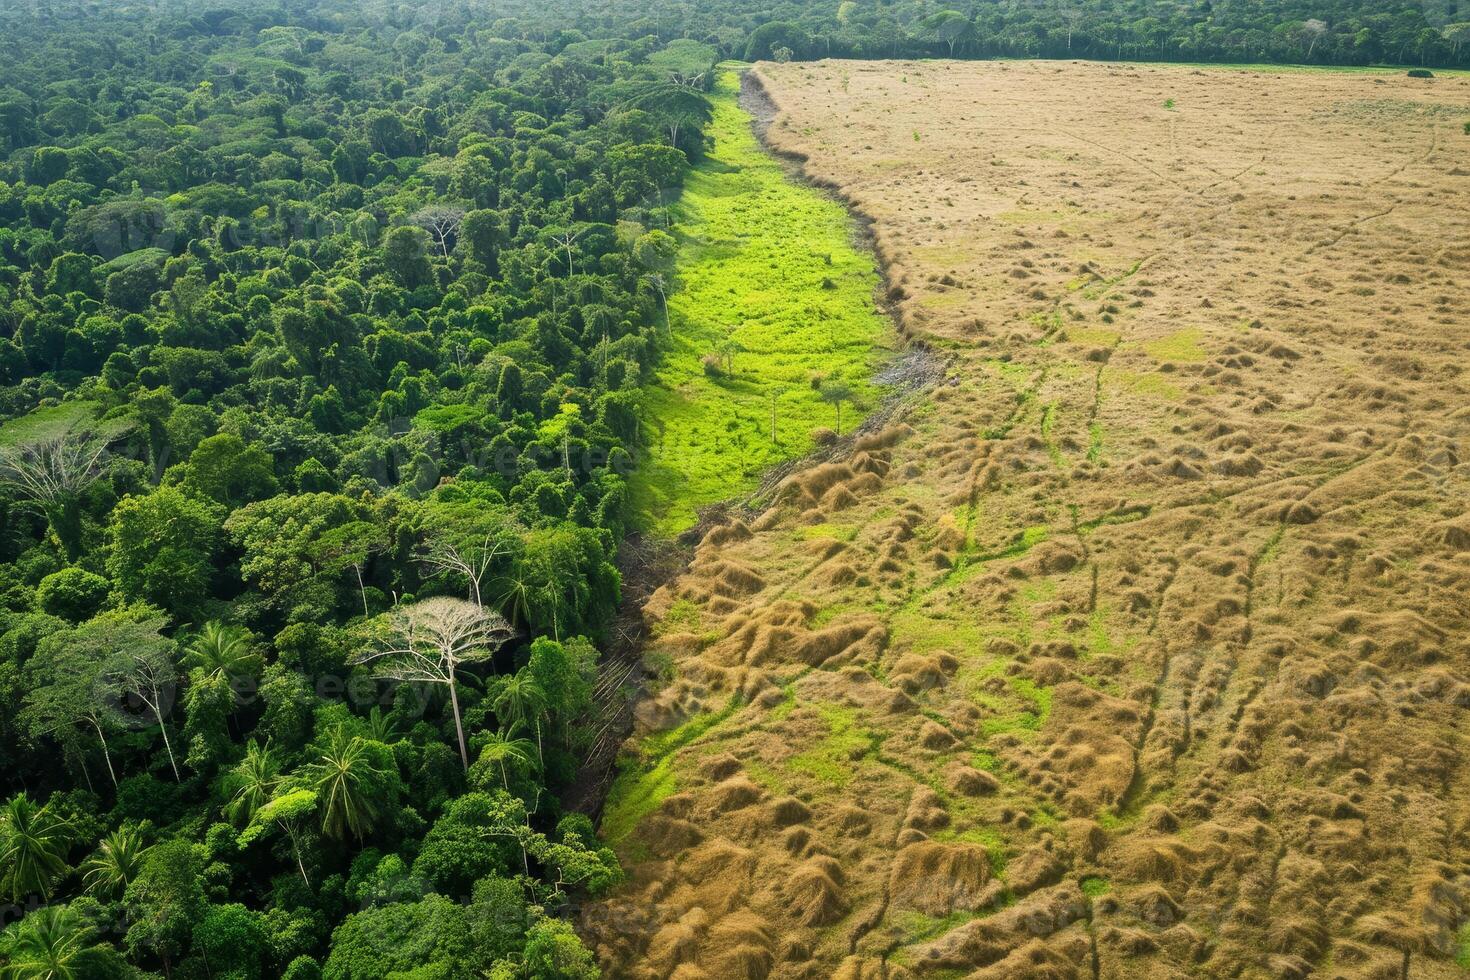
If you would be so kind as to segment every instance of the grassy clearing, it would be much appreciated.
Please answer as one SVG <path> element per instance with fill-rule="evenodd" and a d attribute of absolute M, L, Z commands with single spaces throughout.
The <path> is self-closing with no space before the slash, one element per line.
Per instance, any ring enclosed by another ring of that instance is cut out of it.
<path fill-rule="evenodd" d="M 1230 70 L 1266 73 L 1304 73 L 1353 74 L 1402 76 L 1415 65 L 1398 66 L 1375 65 L 1371 66 L 1292 65 L 1284 64 L 1237 63 L 1202 63 L 1180 62 L 1171 65 L 1196 69 Z M 1436 77 L 1443 76 L 1456 77 L 1470 74 L 1466 69 L 1432 68 Z M 1155 65 L 1164 63 L 1136 63 Z"/>
<path fill-rule="evenodd" d="M 1107 60 L 1087 62 L 1100 65 L 1154 68 L 1201 69 L 1219 71 L 1245 71 L 1263 73 L 1280 73 L 1295 74 L 1300 73 L 1386 75 L 1404 75 L 1408 70 L 1420 66 L 1410 65 L 1394 66 L 1388 65 L 1354 66 L 1211 62 L 1165 61 L 1119 61 Z M 1431 68 L 1436 77 L 1470 75 L 1470 70 L 1450 68 Z M 1032 59 L 1006 58 L 995 58 L 994 61 L 1026 61 Z"/>
<path fill-rule="evenodd" d="M 810 450 L 815 427 L 835 428 L 840 407 L 843 431 L 851 429 L 877 398 L 869 380 L 891 328 L 872 300 L 879 279 L 871 256 L 853 247 L 851 218 L 840 204 L 790 179 L 779 163 L 761 148 L 750 128 L 750 117 L 737 104 L 738 76 L 726 71 L 714 92 L 713 151 L 691 174 L 680 201 L 677 233 L 682 245 L 677 272 L 678 290 L 669 299 L 673 337 L 669 351 L 646 395 L 645 410 L 653 428 L 653 444 L 632 481 L 633 498 L 647 528 L 670 535 L 694 523 L 697 508 L 752 489 L 762 469 Z M 825 377 L 830 389 L 844 384 L 853 396 L 846 404 L 829 404 L 812 384 L 813 375 Z M 716 373 L 707 373 L 704 361 L 709 355 L 722 362 Z"/>
<path fill-rule="evenodd" d="M 1202 344 L 1203 331 L 1198 328 L 1186 328 L 1164 337 L 1143 343 L 1142 348 L 1157 361 L 1166 362 L 1196 363 L 1204 361 L 1208 355 Z"/>

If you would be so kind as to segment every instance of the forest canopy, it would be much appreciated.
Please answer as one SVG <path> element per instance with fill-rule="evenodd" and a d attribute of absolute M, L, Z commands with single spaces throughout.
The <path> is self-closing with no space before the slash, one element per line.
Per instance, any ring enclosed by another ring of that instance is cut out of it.
<path fill-rule="evenodd" d="M 563 812 L 556 793 L 577 774 L 601 642 L 621 593 L 615 556 L 629 519 L 624 480 L 640 440 L 637 393 L 656 356 L 669 204 L 701 147 L 715 48 L 689 40 L 545 38 L 508 22 L 442 21 L 430 29 L 340 5 L 190 10 L 58 9 L 51 21 L 6 16 L 7 85 L 0 93 L 0 382 L 0 698 L 4 698 L 0 880 L 8 901 L 37 908 L 5 930 L 0 950 L 16 976 L 45 976 L 59 957 L 76 973 L 317 977 L 591 975 L 590 955 L 558 915 L 570 894 L 596 894 L 621 874 L 585 817 Z"/>

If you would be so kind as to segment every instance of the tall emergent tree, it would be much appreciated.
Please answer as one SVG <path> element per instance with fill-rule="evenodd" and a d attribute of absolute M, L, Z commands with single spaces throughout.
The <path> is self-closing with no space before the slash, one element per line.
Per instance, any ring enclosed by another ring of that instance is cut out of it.
<path fill-rule="evenodd" d="M 96 681 L 96 690 L 111 706 L 115 716 L 130 724 L 145 723 L 148 716 L 158 725 L 175 779 L 182 780 L 173 751 L 166 720 L 177 694 L 178 669 L 175 661 L 173 642 L 161 634 L 166 622 L 162 617 L 131 619 L 124 614 L 106 614 L 88 623 L 92 631 L 88 637 L 110 652 Z"/>
<path fill-rule="evenodd" d="M 377 663 L 376 676 L 401 682 L 445 685 L 448 689 L 463 769 L 468 771 L 469 762 L 458 697 L 458 672 L 463 666 L 490 662 L 499 648 L 515 634 L 503 617 L 473 602 L 446 597 L 436 597 L 396 608 L 388 615 L 381 631 L 378 646 L 356 657 L 354 664 Z"/>
<path fill-rule="evenodd" d="M 121 436 L 126 427 L 117 423 L 96 423 L 91 417 L 90 406 L 73 404 L 35 413 L 0 430 L 0 482 L 11 487 L 45 516 L 51 530 L 69 557 L 75 558 L 80 551 L 82 530 L 79 503 L 82 493 L 104 473 L 109 446 Z"/>

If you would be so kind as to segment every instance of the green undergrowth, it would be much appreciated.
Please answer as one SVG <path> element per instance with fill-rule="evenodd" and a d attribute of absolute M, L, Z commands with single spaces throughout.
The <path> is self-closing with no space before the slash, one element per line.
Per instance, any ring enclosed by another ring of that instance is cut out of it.
<path fill-rule="evenodd" d="M 1470 971 L 1470 922 L 1466 922 L 1459 929 L 1456 935 L 1456 948 L 1455 959 L 1458 966 L 1462 969 Z"/>
<path fill-rule="evenodd" d="M 1203 331 L 1198 328 L 1187 328 L 1142 344 L 1144 351 L 1157 360 L 1171 362 L 1195 363 L 1204 361 L 1208 355 L 1203 345 Z"/>
<path fill-rule="evenodd" d="M 843 542 L 850 542 L 856 539 L 859 530 L 856 526 L 827 523 L 803 526 L 797 530 L 797 536 L 803 540 L 830 539 Z"/>
<path fill-rule="evenodd" d="M 854 247 L 851 218 L 841 204 L 792 178 L 755 140 L 749 115 L 737 105 L 738 75 L 725 71 L 714 90 L 713 149 L 687 178 L 674 231 L 681 243 L 674 292 L 668 296 L 672 337 L 665 357 L 644 397 L 652 441 L 630 484 L 643 524 L 657 533 L 674 534 L 693 524 L 698 508 L 752 490 L 765 467 L 810 451 L 814 428 L 837 428 L 839 409 L 842 431 L 849 431 L 878 400 L 871 376 L 892 329 L 872 300 L 879 280 L 872 256 Z M 823 385 L 831 395 L 844 386 L 852 398 L 835 404 L 823 398 Z"/>
<path fill-rule="evenodd" d="M 987 737 L 1002 733 L 1017 733 L 1034 732 L 1043 727 L 1051 712 L 1052 693 L 1049 688 L 1037 685 L 1029 679 L 1012 677 L 1009 681 L 1013 694 L 1028 706 L 1018 711 L 1008 711 L 998 716 L 987 719 L 982 726 L 982 731 Z"/>
<path fill-rule="evenodd" d="M 668 611 L 654 628 L 655 636 L 661 636 L 683 632 L 698 633 L 702 627 L 702 614 L 699 606 L 690 599 L 682 598 L 672 603 Z"/>
<path fill-rule="evenodd" d="M 994 550 L 971 553 L 963 553 L 957 558 L 951 571 L 940 584 L 944 586 L 957 585 L 971 578 L 989 563 L 1002 560 L 1019 558 L 1050 537 L 1050 528 L 1044 525 L 1025 527 L 1009 543 Z"/>
<path fill-rule="evenodd" d="M 926 941 L 948 933 L 966 923 L 983 916 L 989 912 L 977 912 L 969 910 L 958 910 L 942 917 L 937 917 L 913 910 L 900 910 L 893 915 L 892 923 L 901 933 L 903 937 L 900 941 L 904 946 Z"/>

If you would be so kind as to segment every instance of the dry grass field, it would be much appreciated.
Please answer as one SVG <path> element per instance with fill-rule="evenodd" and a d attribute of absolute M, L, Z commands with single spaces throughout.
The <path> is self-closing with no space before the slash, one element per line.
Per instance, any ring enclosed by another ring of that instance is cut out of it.
<path fill-rule="evenodd" d="M 849 459 L 796 473 L 759 518 L 713 529 L 689 570 L 648 605 L 665 686 L 641 708 L 636 768 L 606 829 L 630 868 L 630 882 L 582 921 L 610 975 L 634 977 L 1454 977 L 1470 913 L 1470 177 L 1470 78 L 1051 63 L 836 63 L 758 65 L 755 75 L 781 110 L 767 136 L 870 219 L 903 332 L 947 358 L 948 378 L 900 421 L 859 441 Z"/>

